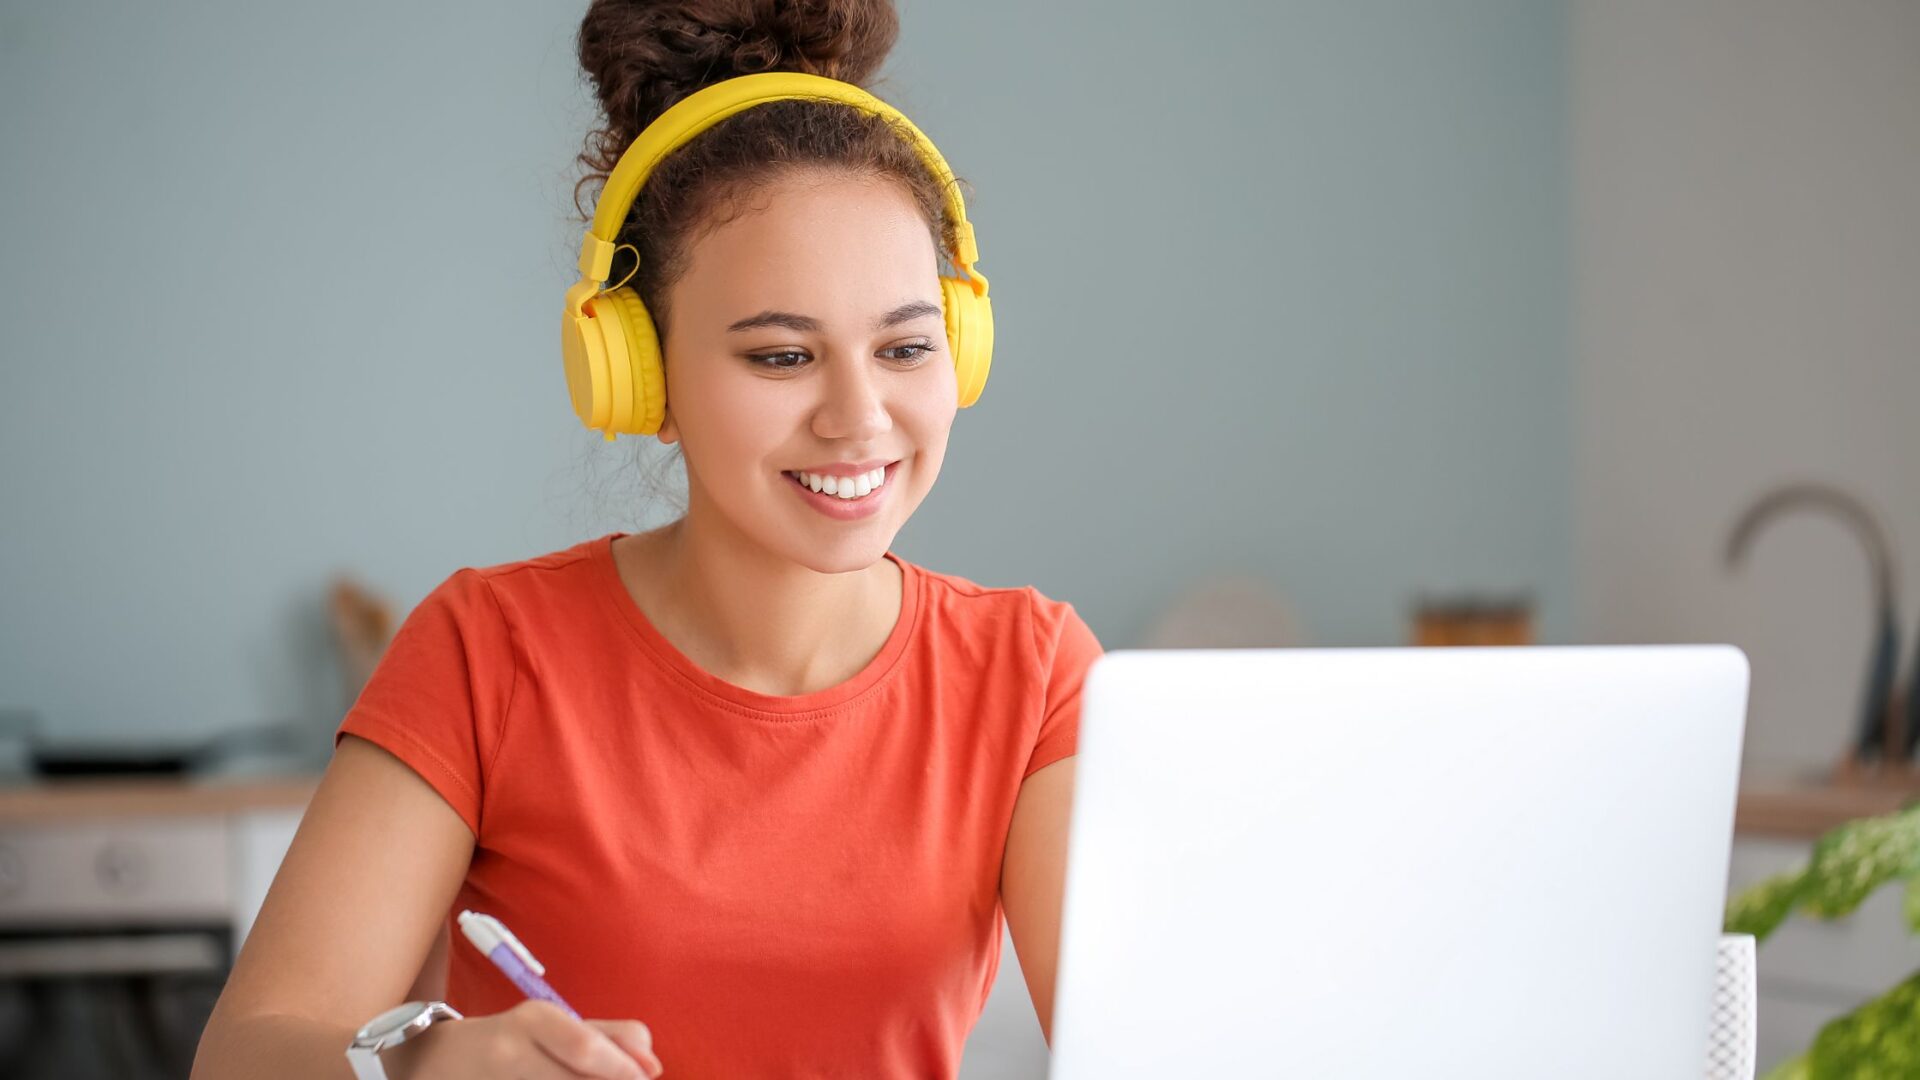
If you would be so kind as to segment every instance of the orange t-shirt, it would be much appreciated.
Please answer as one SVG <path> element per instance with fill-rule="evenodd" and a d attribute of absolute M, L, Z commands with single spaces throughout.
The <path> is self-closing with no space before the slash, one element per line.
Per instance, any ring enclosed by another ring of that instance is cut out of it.
<path fill-rule="evenodd" d="M 849 681 L 805 696 L 770 696 L 730 684 L 700 669 L 652 626 L 618 579 L 608 535 L 532 560 L 452 574 L 408 616 L 340 728 L 392 751 L 433 786 L 476 834 L 476 851 L 455 903 L 499 917 L 547 967 L 547 981 L 585 1017 L 635 1017 L 649 1024 L 670 1077 L 952 1077 L 997 972 L 1001 939 L 1000 868 L 1015 798 L 1025 776 L 1076 751 L 1081 682 L 1102 648 L 1072 607 L 1028 589 L 987 588 L 905 562 L 900 617 L 877 657 Z M 447 999 L 467 1014 L 497 1013 L 523 997 L 455 931 Z"/>

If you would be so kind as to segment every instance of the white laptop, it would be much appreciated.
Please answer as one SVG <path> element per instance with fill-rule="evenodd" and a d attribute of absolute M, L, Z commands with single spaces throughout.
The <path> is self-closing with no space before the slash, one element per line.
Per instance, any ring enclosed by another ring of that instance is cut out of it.
<path fill-rule="evenodd" d="M 1116 651 L 1098 661 L 1086 681 L 1052 1038 L 1052 1080 L 1114 1080 L 1125 1077 L 1545 1080 L 1700 1080 L 1703 1070 L 1750 674 L 1744 654 L 1729 645 L 1623 647 Z"/>

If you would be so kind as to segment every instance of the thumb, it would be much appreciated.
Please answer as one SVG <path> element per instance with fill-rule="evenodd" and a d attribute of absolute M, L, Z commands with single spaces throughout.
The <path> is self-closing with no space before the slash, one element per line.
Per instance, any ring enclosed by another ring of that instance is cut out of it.
<path fill-rule="evenodd" d="M 654 1052 L 651 1031 L 645 1024 L 637 1020 L 623 1019 L 594 1019 L 586 1022 L 608 1036 L 617 1046 L 642 1067 L 649 1078 L 658 1078 L 664 1071 L 664 1067 Z"/>

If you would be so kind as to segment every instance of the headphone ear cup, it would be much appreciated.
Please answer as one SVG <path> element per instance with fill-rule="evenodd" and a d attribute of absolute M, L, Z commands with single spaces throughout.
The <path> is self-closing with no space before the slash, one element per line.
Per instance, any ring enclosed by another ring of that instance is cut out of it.
<path fill-rule="evenodd" d="M 984 388 L 990 368 L 994 334 L 990 297 L 975 295 L 971 282 L 960 278 L 942 277 L 943 305 L 947 336 L 954 358 L 959 408 L 967 408 L 976 402 Z"/>
<path fill-rule="evenodd" d="M 612 391 L 607 349 L 602 321 L 594 315 L 593 301 L 589 299 L 583 304 L 579 315 L 563 313 L 561 333 L 564 370 L 572 407 L 583 425 L 590 429 L 611 429 Z"/>
<path fill-rule="evenodd" d="M 608 347 L 609 368 L 619 368 L 613 378 L 615 395 L 611 429 L 622 434 L 655 435 L 664 420 L 666 390 L 663 363 L 655 325 L 643 301 L 632 289 L 623 287 L 606 292 L 594 300 L 596 314 L 603 325 Z"/>

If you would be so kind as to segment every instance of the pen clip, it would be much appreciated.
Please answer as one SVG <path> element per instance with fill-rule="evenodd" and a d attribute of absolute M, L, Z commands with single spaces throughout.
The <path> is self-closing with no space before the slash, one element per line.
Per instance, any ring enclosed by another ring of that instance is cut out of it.
<path fill-rule="evenodd" d="M 484 952 L 492 951 L 484 942 L 475 939 L 473 926 L 477 925 L 483 933 L 496 938 L 498 943 L 503 943 L 536 975 L 544 976 L 544 965 L 539 962 L 516 936 L 497 919 L 489 915 L 468 910 L 460 914 L 459 919 L 464 933 Z"/>

